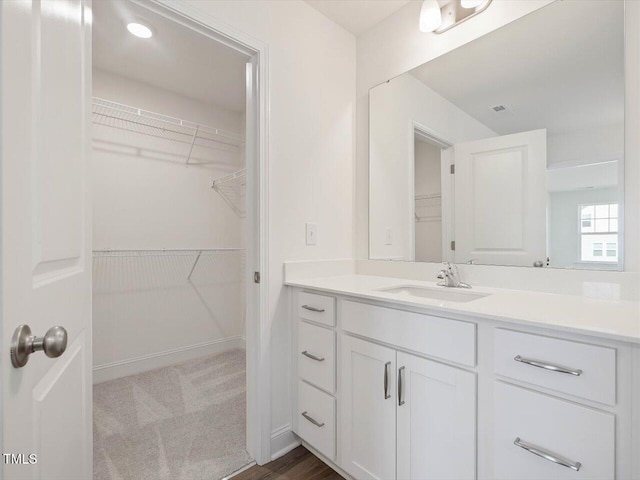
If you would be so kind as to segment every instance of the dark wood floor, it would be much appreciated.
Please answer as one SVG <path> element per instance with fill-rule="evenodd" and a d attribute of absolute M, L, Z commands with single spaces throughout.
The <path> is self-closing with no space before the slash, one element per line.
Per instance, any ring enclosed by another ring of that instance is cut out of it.
<path fill-rule="evenodd" d="M 301 446 L 295 449 L 284 456 L 263 466 L 254 466 L 232 478 L 234 480 L 339 480 L 344 478 L 337 473 L 303 447 Z"/>

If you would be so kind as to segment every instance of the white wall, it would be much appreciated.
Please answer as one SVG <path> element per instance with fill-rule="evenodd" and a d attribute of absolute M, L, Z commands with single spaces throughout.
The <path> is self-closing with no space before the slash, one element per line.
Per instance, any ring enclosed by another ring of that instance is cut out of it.
<path fill-rule="evenodd" d="M 568 165 L 577 165 L 610 161 L 623 159 L 624 153 L 624 124 L 617 124 L 583 130 L 566 132 L 555 135 L 549 135 L 547 139 L 547 164 L 551 167 L 559 164 Z"/>
<path fill-rule="evenodd" d="M 371 190 L 369 209 L 371 234 L 370 241 L 370 258 L 383 259 L 406 260 L 412 259 L 413 207 L 414 158 L 412 150 L 414 139 L 413 122 L 419 123 L 451 144 L 495 136 L 494 132 L 439 95 L 410 74 L 404 74 L 370 90 L 370 149 L 371 161 L 369 170 Z M 386 230 L 392 229 L 392 244 L 388 245 Z"/>
<path fill-rule="evenodd" d="M 580 263 L 580 254 L 579 247 L 580 243 L 579 224 L 579 206 L 591 203 L 595 204 L 608 202 L 615 203 L 619 201 L 619 191 L 615 188 L 601 188 L 595 189 L 558 192 L 550 192 L 549 197 L 549 254 L 551 261 L 551 266 L 567 268 L 598 268 L 592 264 L 588 266 Z"/>
<path fill-rule="evenodd" d="M 239 148 L 194 149 L 195 159 L 217 162 L 210 165 L 184 166 L 189 145 L 169 141 L 100 125 L 93 125 L 93 155 L 94 249 L 131 249 L 240 247 L 241 221 L 218 194 L 210 188 L 212 180 L 241 168 L 242 160 Z M 102 71 L 97 69 L 94 73 L 94 96 L 163 114 L 221 128 L 240 133 L 242 129 L 242 119 L 240 114 L 198 102 L 152 86 Z"/>
<path fill-rule="evenodd" d="M 416 215 L 428 217 L 439 217 L 423 221 L 416 221 L 415 226 L 415 261 L 442 262 L 442 210 L 441 199 L 416 201 Z M 415 171 L 415 195 L 429 195 L 442 193 L 441 176 L 441 148 L 416 138 L 414 143 Z"/>
<path fill-rule="evenodd" d="M 214 161 L 207 165 L 185 166 L 187 145 L 107 126 L 93 124 L 93 244 L 95 250 L 112 249 L 136 250 L 157 249 L 242 248 L 243 222 L 211 187 L 212 179 L 241 168 L 242 149 L 224 147 L 220 150 L 194 149 L 195 161 Z M 179 252 L 169 255 L 143 256 L 128 254 L 119 257 L 98 255 L 94 257 L 94 301 L 93 305 L 94 365 L 140 365 L 141 358 L 164 355 L 198 346 L 195 351 L 202 354 L 225 341 L 235 347 L 244 331 L 243 277 L 244 253 L 235 251 L 204 255 L 199 261 L 189 283 L 187 278 L 197 257 L 197 253 Z M 93 96 L 241 133 L 243 127 L 242 115 L 186 98 L 161 89 L 106 72 L 97 70 L 93 76 Z M 116 377 L 123 367 L 114 366 L 111 374 L 100 369 L 96 378 Z"/>
<path fill-rule="evenodd" d="M 272 366 L 271 384 L 272 426 L 274 437 L 291 426 L 290 350 L 290 324 L 288 314 L 288 296 L 283 286 L 283 261 L 288 260 L 354 258 L 354 183 L 355 57 L 355 37 L 301 1 L 203 1 L 187 0 L 192 7 L 247 33 L 267 44 L 269 51 L 270 115 L 269 132 L 269 282 L 271 314 L 269 334 L 271 338 Z M 316 246 L 305 246 L 305 221 L 317 222 L 318 238 Z"/>

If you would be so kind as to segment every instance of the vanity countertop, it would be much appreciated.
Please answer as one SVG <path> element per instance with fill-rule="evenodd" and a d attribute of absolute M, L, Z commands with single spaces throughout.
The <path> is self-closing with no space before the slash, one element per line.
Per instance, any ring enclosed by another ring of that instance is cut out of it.
<path fill-rule="evenodd" d="M 289 286 L 366 299 L 386 302 L 397 305 L 417 307 L 428 313 L 460 315 L 535 326 L 640 344 L 640 302 L 632 301 L 595 299 L 577 296 L 475 286 L 466 292 L 490 294 L 488 296 L 464 303 L 438 300 L 426 298 L 402 296 L 378 290 L 398 286 L 408 285 L 430 288 L 446 288 L 437 286 L 436 282 L 420 281 L 388 277 L 351 274 L 307 279 L 295 279 L 284 283 Z"/>

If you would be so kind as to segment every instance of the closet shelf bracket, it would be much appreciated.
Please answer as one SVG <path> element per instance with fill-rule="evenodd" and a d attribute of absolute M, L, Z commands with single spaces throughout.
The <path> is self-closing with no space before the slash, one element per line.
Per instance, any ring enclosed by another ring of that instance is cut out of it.
<path fill-rule="evenodd" d="M 201 126 L 197 125 L 194 131 L 192 138 L 191 143 L 187 157 L 186 164 L 187 165 L 189 165 L 191 157 L 195 144 L 196 140 L 198 136 L 198 132 L 200 127 Z"/>
<path fill-rule="evenodd" d="M 240 217 L 244 217 L 246 214 L 246 169 L 242 169 L 231 174 L 213 181 L 212 187 L 223 199 L 236 214 Z"/>

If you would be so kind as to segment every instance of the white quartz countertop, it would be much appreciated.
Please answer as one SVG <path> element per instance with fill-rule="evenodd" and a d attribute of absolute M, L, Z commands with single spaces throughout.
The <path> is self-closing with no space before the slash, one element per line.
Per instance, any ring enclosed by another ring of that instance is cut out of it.
<path fill-rule="evenodd" d="M 491 294 L 485 297 L 462 303 L 395 294 L 378 290 L 398 286 L 419 286 L 431 288 L 437 287 L 436 282 L 409 280 L 399 278 L 354 274 L 306 279 L 295 279 L 285 282 L 286 285 L 335 294 L 387 302 L 398 305 L 418 307 L 430 313 L 467 315 L 479 318 L 543 327 L 640 344 L 640 302 L 632 301 L 595 299 L 578 296 L 553 294 L 530 291 L 504 289 L 476 286 L 465 292 Z"/>

